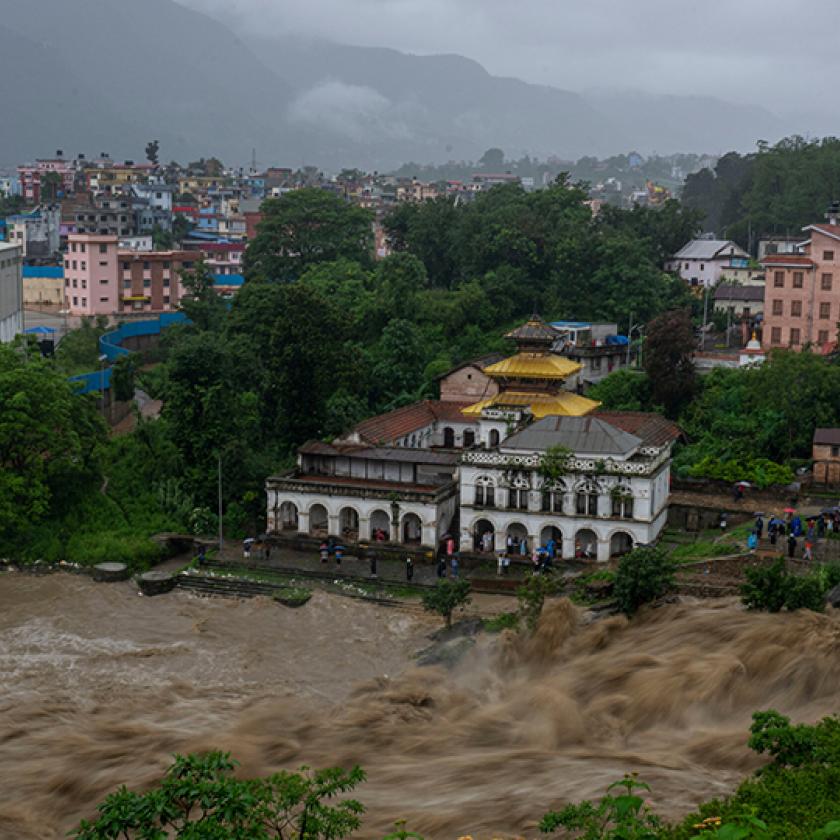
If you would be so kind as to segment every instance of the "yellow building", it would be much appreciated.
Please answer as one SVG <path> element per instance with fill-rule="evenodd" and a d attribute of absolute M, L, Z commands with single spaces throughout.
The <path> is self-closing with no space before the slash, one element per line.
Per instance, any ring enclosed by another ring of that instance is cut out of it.
<path fill-rule="evenodd" d="M 497 420 L 501 418 L 519 421 L 528 413 L 537 420 L 547 416 L 586 416 L 601 404 L 568 391 L 563 388 L 565 380 L 581 371 L 581 365 L 552 352 L 552 346 L 558 337 L 557 332 L 535 314 L 523 325 L 504 336 L 516 342 L 518 351 L 515 355 L 484 368 L 484 373 L 497 384 L 499 392 L 464 409 L 463 414 L 467 417 Z"/>

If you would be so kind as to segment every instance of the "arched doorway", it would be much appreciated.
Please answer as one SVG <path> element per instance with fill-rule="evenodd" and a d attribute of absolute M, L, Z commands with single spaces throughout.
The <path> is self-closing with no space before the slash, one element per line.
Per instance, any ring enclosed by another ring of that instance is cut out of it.
<path fill-rule="evenodd" d="M 341 509 L 339 516 L 339 528 L 342 538 L 349 541 L 358 541 L 359 517 L 358 513 L 354 508 L 346 507 Z"/>
<path fill-rule="evenodd" d="M 471 429 L 463 431 L 463 446 L 465 449 L 473 447 L 475 443 L 475 431 Z"/>
<path fill-rule="evenodd" d="M 552 557 L 561 557 L 563 548 L 563 536 L 561 530 L 555 526 L 549 525 L 541 529 L 540 538 L 540 545 L 548 549 Z"/>
<path fill-rule="evenodd" d="M 390 518 L 386 512 L 381 510 L 377 510 L 372 513 L 370 517 L 371 539 L 381 541 L 390 541 L 391 522 Z"/>
<path fill-rule="evenodd" d="M 298 508 L 294 503 L 287 501 L 281 504 L 279 511 L 279 526 L 281 530 L 294 531 L 298 531 Z"/>
<path fill-rule="evenodd" d="M 407 544 L 420 544 L 422 540 L 422 523 L 419 516 L 412 513 L 408 513 L 403 517 L 402 526 L 402 530 L 403 542 Z"/>
<path fill-rule="evenodd" d="M 521 523 L 515 522 L 509 525 L 506 530 L 506 550 L 510 553 L 517 554 L 523 556 L 528 556 L 531 548 L 529 544 L 527 529 Z"/>
<path fill-rule="evenodd" d="M 492 522 L 486 519 L 479 519 L 475 524 L 473 529 L 474 549 L 480 552 L 492 552 L 494 549 L 495 530 Z"/>
<path fill-rule="evenodd" d="M 455 433 L 453 429 L 449 427 L 445 427 L 443 431 L 443 446 L 446 448 L 455 448 Z"/>
<path fill-rule="evenodd" d="M 575 542 L 575 554 L 576 558 L 591 561 L 595 561 L 597 558 L 598 538 L 594 531 L 590 529 L 582 529 L 576 533 Z"/>
<path fill-rule="evenodd" d="M 315 504 L 310 508 L 309 515 L 309 531 L 312 536 L 322 537 L 326 537 L 328 533 L 328 516 L 326 508 L 320 504 Z"/>
<path fill-rule="evenodd" d="M 489 443 L 490 447 L 498 447 L 500 440 L 500 432 L 496 429 L 491 429 L 489 436 Z"/>
<path fill-rule="evenodd" d="M 625 532 L 617 532 L 611 536 L 610 545 L 610 557 L 619 557 L 633 550 L 633 538 Z"/>

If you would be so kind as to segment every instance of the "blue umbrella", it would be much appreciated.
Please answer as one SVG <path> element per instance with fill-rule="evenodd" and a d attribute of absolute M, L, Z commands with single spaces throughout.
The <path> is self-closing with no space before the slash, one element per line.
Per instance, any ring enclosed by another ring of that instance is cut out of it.
<path fill-rule="evenodd" d="M 53 328 L 42 326 L 34 326 L 36 327 L 31 327 L 24 330 L 24 334 L 47 335 L 52 335 L 57 331 Z"/>

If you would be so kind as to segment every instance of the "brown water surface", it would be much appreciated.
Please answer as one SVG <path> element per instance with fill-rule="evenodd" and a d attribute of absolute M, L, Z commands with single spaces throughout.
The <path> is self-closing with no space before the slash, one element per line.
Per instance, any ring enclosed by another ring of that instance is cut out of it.
<path fill-rule="evenodd" d="M 652 801 L 674 818 L 705 798 L 730 791 L 757 763 L 744 744 L 752 710 L 771 707 L 806 721 L 836 711 L 840 677 L 840 621 L 836 616 L 748 614 L 732 601 L 674 605 L 648 613 L 629 625 L 622 617 L 585 625 L 567 600 L 550 604 L 535 638 L 525 643 L 511 635 L 482 639 L 456 673 L 411 667 L 413 653 L 428 644 L 427 634 L 438 625 L 429 617 L 319 593 L 302 610 L 285 609 L 267 600 L 242 602 L 197 599 L 181 592 L 153 599 L 139 597 L 131 585 L 97 585 L 84 578 L 4 575 L 0 585 L 0 839 L 60 838 L 118 784 L 139 788 L 158 780 L 174 753 L 213 748 L 231 750 L 249 776 L 297 766 L 363 765 L 370 779 L 357 793 L 368 808 L 362 837 L 380 837 L 397 817 L 432 840 L 470 833 L 477 837 L 518 833 L 536 837 L 535 822 L 544 811 L 566 800 L 596 795 L 626 771 L 637 770 L 653 787 Z"/>

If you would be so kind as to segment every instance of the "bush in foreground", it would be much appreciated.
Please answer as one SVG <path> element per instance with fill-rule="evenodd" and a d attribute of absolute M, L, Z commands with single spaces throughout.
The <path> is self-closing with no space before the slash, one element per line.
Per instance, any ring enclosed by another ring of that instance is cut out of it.
<path fill-rule="evenodd" d="M 623 556 L 620 561 L 615 576 L 614 594 L 620 610 L 628 616 L 632 615 L 644 604 L 663 596 L 673 588 L 676 565 L 662 548 L 654 547 L 640 547 Z"/>
<path fill-rule="evenodd" d="M 74 840 L 166 840 L 171 837 L 186 840 L 269 840 L 274 837 L 283 840 L 340 840 L 359 828 L 363 806 L 355 799 L 345 799 L 329 805 L 330 800 L 355 788 L 366 777 L 359 767 L 346 771 L 336 768 L 310 772 L 304 769 L 301 773 L 280 772 L 265 779 L 240 780 L 233 777 L 234 763 L 226 753 L 213 752 L 203 756 L 178 756 L 159 786 L 144 794 L 131 793 L 124 787 L 109 796 L 99 807 L 99 817 L 91 822 L 83 821 L 73 835 Z"/>

